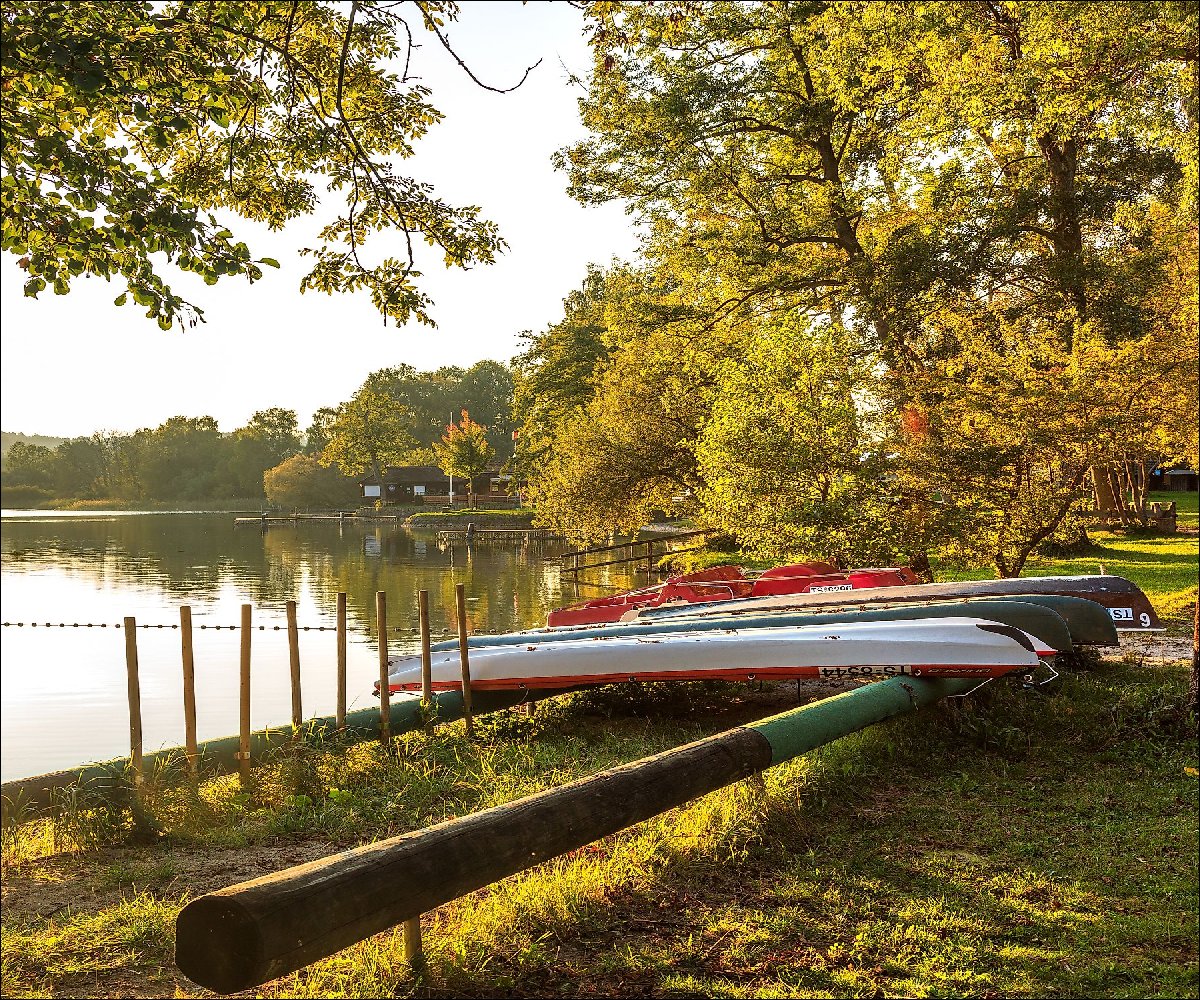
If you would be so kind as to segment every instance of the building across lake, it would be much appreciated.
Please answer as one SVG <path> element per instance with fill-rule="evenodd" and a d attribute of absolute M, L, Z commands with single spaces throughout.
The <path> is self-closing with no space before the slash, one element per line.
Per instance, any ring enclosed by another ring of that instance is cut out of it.
<path fill-rule="evenodd" d="M 520 501 L 513 479 L 495 470 L 489 470 L 475 477 L 469 484 L 462 478 L 453 480 L 436 467 L 429 465 L 386 467 L 380 480 L 372 474 L 359 479 L 360 496 L 367 501 L 381 500 L 385 503 L 414 503 L 447 504 L 472 500 L 494 503 L 511 502 L 514 506 Z"/>

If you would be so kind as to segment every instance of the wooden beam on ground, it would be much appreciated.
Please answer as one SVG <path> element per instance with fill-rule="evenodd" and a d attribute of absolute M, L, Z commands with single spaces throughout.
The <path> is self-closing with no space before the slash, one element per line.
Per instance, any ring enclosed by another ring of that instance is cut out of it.
<path fill-rule="evenodd" d="M 370 844 L 199 897 L 181 910 L 176 924 L 176 963 L 182 972 L 201 985 L 224 995 L 249 989 L 300 968 L 484 886 L 651 817 L 861 728 L 976 687 L 978 682 L 897 678 L 882 681 L 547 791 L 413 833 Z"/>

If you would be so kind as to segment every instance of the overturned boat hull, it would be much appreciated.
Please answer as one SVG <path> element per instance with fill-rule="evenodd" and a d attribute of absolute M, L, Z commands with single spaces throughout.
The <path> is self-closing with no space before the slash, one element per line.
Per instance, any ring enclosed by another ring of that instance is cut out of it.
<path fill-rule="evenodd" d="M 1101 605 L 1109 614 L 1117 631 L 1161 631 L 1163 626 L 1147 597 L 1137 586 L 1121 576 L 1059 576 L 973 581 L 960 581 L 856 590 L 832 594 L 799 594 L 715 602 L 699 606 L 681 605 L 642 610 L 624 620 L 640 621 L 702 615 L 739 615 L 778 611 L 797 611 L 846 609 L 962 599 L 1034 596 L 1061 596 L 1081 598 Z"/>
<path fill-rule="evenodd" d="M 1016 627 L 974 618 L 946 618 L 916 621 L 825 624 L 813 626 L 671 632 L 652 635 L 598 637 L 590 641 L 567 640 L 478 647 L 470 653 L 472 689 L 550 689 L 627 682 L 706 680 L 775 680 L 793 678 L 871 678 L 897 676 L 988 678 L 1035 668 L 1043 657 L 1058 651 Z M 450 690 L 462 685 L 458 652 L 444 649 L 431 655 L 432 690 Z M 393 657 L 388 689 L 393 692 L 422 690 L 420 656 Z"/>

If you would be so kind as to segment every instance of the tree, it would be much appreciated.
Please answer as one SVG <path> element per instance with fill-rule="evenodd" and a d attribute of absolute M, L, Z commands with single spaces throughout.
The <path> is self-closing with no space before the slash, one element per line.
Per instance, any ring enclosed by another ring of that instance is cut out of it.
<path fill-rule="evenodd" d="M 355 483 L 309 455 L 295 454 L 278 465 L 263 472 L 263 487 L 266 498 L 272 505 L 286 509 L 305 507 L 333 508 L 348 502 L 356 496 Z"/>
<path fill-rule="evenodd" d="M 738 539 L 744 549 L 764 555 L 813 558 L 843 566 L 911 561 L 926 549 L 926 541 L 912 496 L 904 495 L 894 474 L 885 419 L 872 404 L 874 372 L 845 329 L 810 330 L 799 316 L 770 325 L 753 339 L 744 356 L 722 365 L 719 390 L 696 449 L 702 481 L 700 519 Z"/>
<path fill-rule="evenodd" d="M 364 383 L 365 387 L 389 395 L 401 410 L 410 414 L 409 432 L 422 447 L 431 448 L 445 432 L 447 416 L 453 423 L 453 414 L 464 409 L 479 416 L 488 429 L 489 443 L 505 459 L 511 452 L 513 380 L 507 365 L 485 359 L 466 369 L 449 365 L 431 372 L 421 372 L 409 365 L 401 365 L 372 372 Z"/>
<path fill-rule="evenodd" d="M 48 286 L 64 295 L 79 274 L 124 279 L 118 306 L 131 299 L 163 328 L 203 320 L 202 310 L 173 291 L 162 274 L 164 261 L 214 284 L 228 274 L 255 280 L 276 261 L 255 258 L 215 214 L 224 210 L 277 228 L 318 208 L 318 180 L 344 199 L 344 207 L 323 223 L 301 291 L 343 292 L 366 288 L 379 311 L 401 324 L 412 318 L 430 324 L 429 299 L 418 287 L 417 240 L 438 248 L 447 267 L 489 263 L 506 244 L 475 207 L 454 207 L 439 199 L 430 185 L 396 173 L 392 166 L 441 118 L 411 65 L 422 32 L 456 59 L 444 27 L 457 16 L 457 5 L 447 0 L 329 2 L 186 2 L 158 4 L 134 0 L 46 3 L 14 0 L 2 12 L 2 169 L 3 249 L 16 255 L 29 275 L 24 292 L 34 298 Z M 374 260 L 364 258 L 371 235 L 398 234 L 401 254 Z"/>
<path fill-rule="evenodd" d="M 304 449 L 307 454 L 316 455 L 322 451 L 329 440 L 338 416 L 338 407 L 321 407 L 316 410 L 308 427 L 305 432 Z"/>
<path fill-rule="evenodd" d="M 647 255 L 709 322 L 692 327 L 718 337 L 722 328 L 807 313 L 816 329 L 844 324 L 877 374 L 875 405 L 891 417 L 890 437 L 903 441 L 905 415 L 928 424 L 905 488 L 927 498 L 947 530 L 973 525 L 956 514 L 992 509 L 983 544 L 999 572 L 1018 571 L 1033 546 L 1062 532 L 1087 489 L 1077 465 L 1121 459 L 1117 442 L 1135 429 L 1118 414 L 1156 408 L 1144 388 L 1190 379 L 1163 337 L 1162 301 L 1188 298 L 1172 263 L 1194 239 L 1196 192 L 1196 11 L 1194 5 L 1118 3 L 1099 5 L 942 3 L 668 3 L 593 3 L 585 5 L 596 61 L 582 115 L 593 135 L 558 156 L 581 201 L 625 200 L 647 225 Z M 1173 406 L 1158 420 L 1159 438 L 1183 441 L 1193 421 Z M 951 477 L 957 459 L 992 459 L 991 471 Z M 1001 507 L 993 507 L 995 475 L 1020 486 Z M 1183 354 L 1195 357 L 1195 323 L 1175 329 Z M 1024 409 L 1007 403 L 1045 384 L 1052 390 Z M 946 482 L 960 491 L 953 504 L 932 502 Z M 1002 418 L 987 422 L 988 399 L 1001 400 Z M 1082 391 L 1084 372 L 1095 378 L 1090 396 Z M 999 361 L 989 383 L 986 358 Z M 1143 425 L 1138 442 L 1156 437 Z"/>
<path fill-rule="evenodd" d="M 235 495 L 248 497 L 261 494 L 264 471 L 277 465 L 284 459 L 301 449 L 296 415 L 293 410 L 275 407 L 254 413 L 247 425 L 234 431 L 228 442 L 228 460 L 230 481 Z"/>
<path fill-rule="evenodd" d="M 54 451 L 43 446 L 29 444 L 23 441 L 16 441 L 9 450 L 4 460 L 4 473 L 8 485 L 25 486 L 48 487 L 52 485 L 53 477 Z"/>
<path fill-rule="evenodd" d="M 495 451 L 488 439 L 488 429 L 470 418 L 468 411 L 463 409 L 459 423 L 450 423 L 441 439 L 433 445 L 433 453 L 440 469 L 451 477 L 457 476 L 466 481 L 471 503 L 474 504 L 474 480 L 485 472 L 495 457 Z"/>
<path fill-rule="evenodd" d="M 319 461 L 325 466 L 336 465 L 345 476 L 357 476 L 369 470 L 382 485 L 384 467 L 402 464 L 417 445 L 407 430 L 408 414 L 387 395 L 365 387 L 339 408 L 337 417 L 330 428 L 330 438 L 319 456 Z"/>
<path fill-rule="evenodd" d="M 612 348 L 605 342 L 605 271 L 592 264 L 583 285 L 563 299 L 563 318 L 538 334 L 524 333 L 528 348 L 514 360 L 513 414 L 518 426 L 514 458 L 517 470 L 528 477 L 540 469 L 549 455 L 557 429 L 589 403 L 595 393 L 595 382 Z"/>
<path fill-rule="evenodd" d="M 183 500 L 192 501 L 230 495 L 226 443 L 214 417 L 209 416 L 195 417 L 174 416 L 152 430 L 141 430 L 131 437 L 135 446 L 136 476 L 140 498 L 160 500 Z"/>
<path fill-rule="evenodd" d="M 466 481 L 471 504 L 475 501 L 474 483 L 476 478 L 486 471 L 495 456 L 495 452 L 488 440 L 487 429 L 471 419 L 467 410 L 462 410 L 459 424 L 451 423 L 440 441 L 434 445 L 434 452 L 440 469 L 450 477 L 458 477 Z"/>

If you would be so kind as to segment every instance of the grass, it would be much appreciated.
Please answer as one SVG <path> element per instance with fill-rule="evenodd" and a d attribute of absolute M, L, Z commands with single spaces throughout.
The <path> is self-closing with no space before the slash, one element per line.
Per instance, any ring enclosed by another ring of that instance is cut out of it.
<path fill-rule="evenodd" d="M 261 997 L 420 996 L 933 996 L 1054 997 L 1195 996 L 1197 985 L 1197 766 L 1194 722 L 1183 707 L 1186 670 L 1181 664 L 1144 667 L 1120 660 L 1068 678 L 1051 696 L 993 687 L 967 704 L 939 708 L 877 726 L 448 904 L 424 919 L 427 972 L 418 983 L 404 965 L 398 931 L 385 933 L 253 992 Z M 778 710 L 778 691 L 712 686 L 687 691 L 652 689 L 639 699 L 620 689 L 546 702 L 531 716 L 500 712 L 470 741 L 459 724 L 397 740 L 395 756 L 328 743 L 278 756 L 247 795 L 231 777 L 191 790 L 164 788 L 150 805 L 167 836 L 155 843 L 62 850 L 38 823 L 9 833 L 4 852 L 3 972 L 5 996 L 205 996 L 171 965 L 173 916 L 192 895 L 334 850 L 476 810 Z"/>
<path fill-rule="evenodd" d="M 1195 492 L 1173 491 L 1156 491 L 1148 494 L 1150 502 L 1172 502 L 1176 503 L 1177 521 L 1179 526 L 1194 529 L 1200 528 L 1200 494 Z"/>
<path fill-rule="evenodd" d="M 1198 989 L 1198 822 L 1196 719 L 1186 709 L 1187 664 L 1136 661 L 1131 655 L 1067 676 L 1048 696 L 992 685 L 974 698 L 876 726 L 448 904 L 423 920 L 427 971 L 416 981 L 403 961 L 398 928 L 253 991 L 260 997 L 444 996 L 977 997 L 1195 997 Z M 195 788 L 163 771 L 149 788 L 143 821 L 84 801 L 69 802 L 62 817 L 6 829 L 3 838 L 2 972 L 4 996 L 204 996 L 172 966 L 174 915 L 192 896 L 344 848 L 470 813 L 781 710 L 787 689 L 700 685 L 620 687 L 556 698 L 527 715 L 507 711 L 483 718 L 472 740 L 458 724 L 400 737 L 387 755 L 375 744 L 345 747 L 334 740 L 280 750 L 245 791 L 231 775 Z M 1138 583 L 1178 632 L 1196 595 L 1196 535 L 1165 537 L 1104 532 L 1084 554 L 1035 561 L 1030 573 L 1118 573 Z"/>

